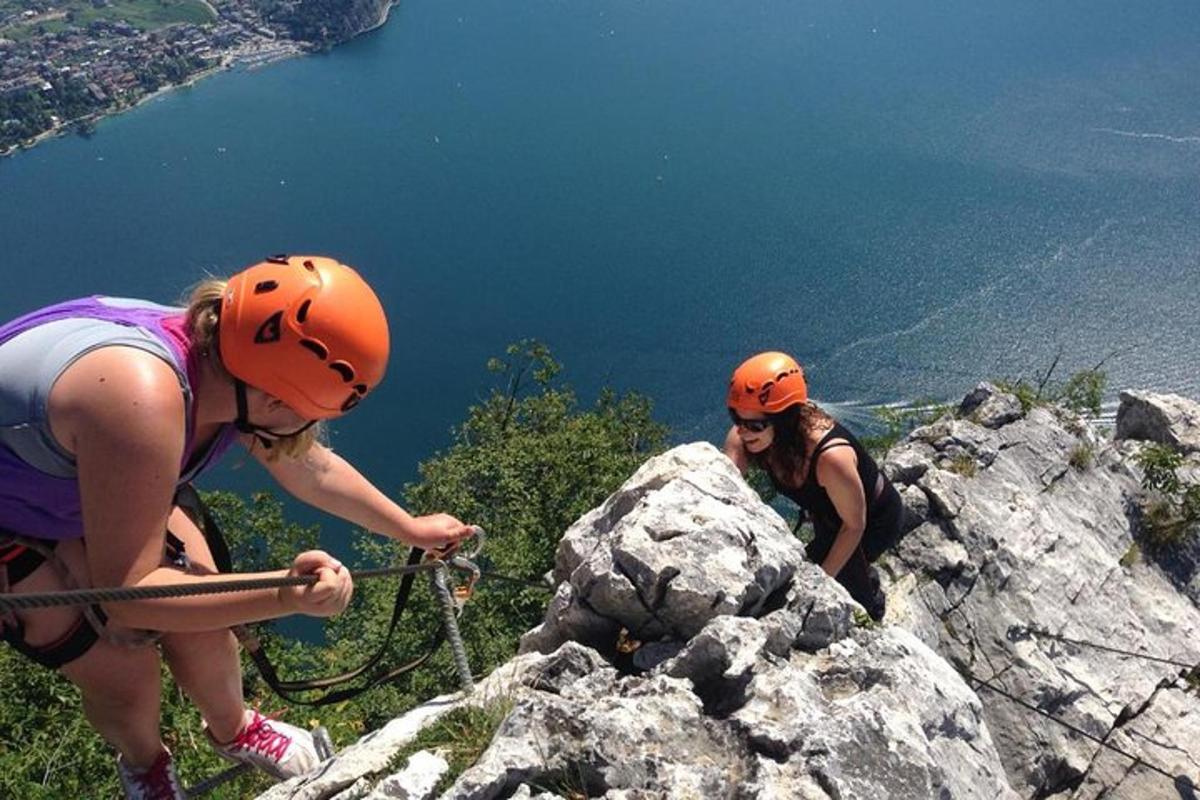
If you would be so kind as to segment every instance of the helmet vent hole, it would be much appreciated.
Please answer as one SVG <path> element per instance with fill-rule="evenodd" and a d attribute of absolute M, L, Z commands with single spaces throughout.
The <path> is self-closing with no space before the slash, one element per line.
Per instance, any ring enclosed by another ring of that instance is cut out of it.
<path fill-rule="evenodd" d="M 316 268 L 314 262 L 311 260 L 304 260 L 303 265 L 307 270 L 311 271 L 315 271 Z"/>
<path fill-rule="evenodd" d="M 353 381 L 355 377 L 354 370 L 350 365 L 343 361 L 336 361 L 329 364 L 329 368 L 339 373 L 345 383 L 349 383 Z"/>
<path fill-rule="evenodd" d="M 277 289 L 278 285 L 277 281 L 271 280 L 267 280 L 265 281 L 261 281 L 256 284 L 254 288 L 254 295 L 268 293 Z"/>
<path fill-rule="evenodd" d="M 354 390 L 360 395 L 364 395 L 368 392 L 368 388 L 366 384 L 361 383 L 354 386 Z"/>
<path fill-rule="evenodd" d="M 256 332 L 254 340 L 256 344 L 269 344 L 279 341 L 281 337 L 281 329 L 282 311 L 278 311 L 265 320 Z"/>
<path fill-rule="evenodd" d="M 328 359 L 328 350 L 320 343 L 311 339 L 302 339 L 299 344 L 313 353 L 322 360 Z"/>
<path fill-rule="evenodd" d="M 285 254 L 276 254 L 268 257 L 266 260 L 268 263 L 281 264 L 288 264 L 288 256 Z"/>
<path fill-rule="evenodd" d="M 302 324 L 306 321 L 307 315 L 312 302 L 311 300 L 305 300 L 300 307 L 297 313 L 297 321 Z"/>
<path fill-rule="evenodd" d="M 361 400 L 361 395 L 356 393 L 352 393 L 341 406 L 341 411 L 346 412 L 355 407 Z"/>

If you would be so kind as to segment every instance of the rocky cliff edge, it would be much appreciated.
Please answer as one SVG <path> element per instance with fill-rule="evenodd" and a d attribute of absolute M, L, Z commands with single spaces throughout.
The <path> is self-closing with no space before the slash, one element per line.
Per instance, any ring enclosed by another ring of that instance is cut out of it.
<path fill-rule="evenodd" d="M 1200 405 L 1177 397 L 1124 392 L 1114 437 L 1060 407 L 1022 408 L 1015 398 L 984 383 L 953 414 L 911 433 L 882 464 L 905 498 L 907 536 L 880 563 L 890 600 L 884 624 L 876 626 L 838 584 L 805 559 L 801 543 L 711 444 L 688 444 L 650 460 L 608 500 L 575 523 L 562 538 L 553 577 L 558 587 L 541 625 L 524 636 L 521 654 L 483 680 L 471 696 L 447 695 L 423 705 L 340 753 L 316 774 L 275 787 L 263 798 L 427 799 L 448 767 L 437 752 L 418 752 L 397 770 L 392 758 L 425 724 L 464 704 L 512 703 L 488 750 L 440 796 L 448 800 L 563 797 L 808 799 L 901 798 L 1194 798 L 1200 781 L 1200 703 L 1194 666 L 1200 659 L 1200 573 L 1194 535 L 1172 549 L 1145 545 L 1140 451 L 1152 440 L 1184 453 L 1183 477 L 1200 480 Z"/>

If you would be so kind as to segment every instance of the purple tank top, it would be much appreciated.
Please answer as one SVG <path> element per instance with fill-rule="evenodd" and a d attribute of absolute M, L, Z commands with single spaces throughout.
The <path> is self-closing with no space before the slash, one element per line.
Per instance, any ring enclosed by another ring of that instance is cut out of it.
<path fill-rule="evenodd" d="M 176 371 L 185 400 L 186 438 L 179 483 L 188 482 L 215 463 L 238 437 L 233 425 L 225 425 L 207 447 L 197 452 L 194 440 L 194 399 L 191 389 L 199 373 L 199 354 L 193 352 L 186 334 L 183 310 L 137 301 L 92 297 L 51 305 L 0 326 L 0 345 L 39 326 L 63 320 L 99 320 L 134 330 L 145 342 L 141 345 L 133 338 L 114 336 L 111 343 L 139 347 L 164 358 Z M 0 441 L 0 529 L 36 538 L 62 540 L 84 536 L 77 478 L 53 474 L 46 468 L 35 466 Z M 44 438 L 52 442 L 43 413 L 48 386 L 42 391 L 30 391 L 28 427 L 45 426 Z M 0 376 L 0 390 L 6 389 L 5 380 L 18 384 L 28 376 Z M 76 356 L 109 343 L 102 338 L 91 341 Z M 57 458 L 73 473 L 73 459 L 63 452 Z M 20 386 L 15 393 L 18 397 L 27 386 Z"/>

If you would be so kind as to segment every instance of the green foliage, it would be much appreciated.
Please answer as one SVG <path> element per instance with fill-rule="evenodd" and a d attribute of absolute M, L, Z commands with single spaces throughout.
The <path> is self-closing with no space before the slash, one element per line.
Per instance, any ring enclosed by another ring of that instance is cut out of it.
<path fill-rule="evenodd" d="M 252 4 L 272 25 L 285 27 L 290 38 L 326 47 L 348 39 L 376 23 L 376 19 L 363 17 L 363 13 L 370 9 L 370 5 L 359 3 L 348 3 L 343 0 L 252 0 Z"/>
<path fill-rule="evenodd" d="M 649 456 L 663 449 L 667 429 L 651 420 L 651 403 L 638 395 L 618 396 L 604 390 L 592 409 L 582 414 L 572 390 L 551 384 L 558 367 L 539 344 L 522 343 L 520 350 L 510 350 L 510 359 L 490 367 L 507 378 L 505 390 L 495 389 L 486 401 L 469 409 L 467 421 L 454 432 L 454 446 L 420 466 L 421 483 L 408 487 L 409 502 L 420 514 L 443 510 L 483 526 L 497 546 L 492 549 L 506 570 L 534 579 L 552 566 L 558 536 L 580 515 L 596 505 Z M 531 377 L 534 391 L 522 395 Z"/>
<path fill-rule="evenodd" d="M 1119 561 L 1120 565 L 1127 568 L 1133 565 L 1137 561 L 1141 554 L 1141 550 L 1136 541 L 1131 543 Z"/>
<path fill-rule="evenodd" d="M 1015 396 L 1022 407 L 1022 412 L 1026 414 L 1037 405 L 1044 404 L 1041 400 L 1038 390 L 1030 383 L 1022 379 L 1012 380 L 1005 379 L 994 382 L 999 389 Z"/>
<path fill-rule="evenodd" d="M 1085 443 L 1081 443 L 1074 447 L 1068 457 L 1068 461 L 1069 465 L 1079 471 L 1084 471 L 1088 469 L 1094 461 L 1094 448 L 1089 444 Z"/>
<path fill-rule="evenodd" d="M 1098 369 L 1091 369 L 1075 372 L 1058 390 L 1058 400 L 1069 408 L 1078 412 L 1087 412 L 1093 415 L 1099 415 L 1103 398 L 1103 394 L 1107 384 L 1107 378 L 1106 373 Z"/>
<path fill-rule="evenodd" d="M 886 406 L 875 409 L 873 414 L 878 425 L 882 426 L 882 432 L 862 437 L 861 441 L 864 447 L 877 459 L 886 455 L 887 451 L 915 428 L 932 423 L 949 412 L 952 408 L 948 405 L 931 400 L 922 400 L 905 407 L 896 407 Z"/>
<path fill-rule="evenodd" d="M 422 750 L 435 751 L 448 761 L 449 767 L 432 793 L 439 795 L 450 787 L 460 774 L 475 763 L 490 744 L 499 726 L 512 708 L 511 700 L 500 700 L 482 706 L 464 705 L 447 713 L 420 731 L 417 737 L 393 756 L 385 773 L 390 774 L 403 769 L 412 755 Z"/>
<path fill-rule="evenodd" d="M 594 405 L 583 409 L 569 388 L 554 383 L 560 368 L 543 345 L 522 341 L 492 365 L 501 383 L 482 404 L 471 408 L 448 449 L 420 464 L 420 480 L 406 489 L 414 513 L 445 511 L 485 527 L 489 537 L 481 567 L 534 582 L 551 568 L 560 534 L 579 516 L 602 501 L 649 456 L 665 447 L 667 430 L 651 418 L 651 403 L 644 397 L 603 392 Z M 56 674 L 30 664 L 9 647 L 0 650 L 0 798 L 118 797 L 113 755 L 84 720 L 76 689 Z M 381 644 L 393 606 L 396 581 L 358 581 L 350 610 L 335 619 L 306 625 L 322 624 L 320 641 L 296 639 L 275 625 L 260 626 L 259 636 L 284 680 L 325 676 L 356 667 Z M 317 709 L 294 708 L 285 716 L 296 725 L 326 725 L 337 746 L 345 745 L 423 701 L 459 687 L 448 648 L 443 646 L 419 669 L 350 701 Z M 205 498 L 224 531 L 239 572 L 282 567 L 318 541 L 317 530 L 287 523 L 278 500 L 268 493 L 255 494 L 248 502 L 227 493 L 210 493 Z M 513 656 L 519 635 L 541 619 L 548 595 L 531 586 L 484 580 L 460 622 L 473 673 L 481 676 Z M 206 746 L 198 714 L 164 672 L 163 730 L 185 783 L 194 784 L 227 766 Z M 419 577 L 384 666 L 393 667 L 425 653 L 441 622 L 428 581 Z M 408 550 L 396 543 L 359 533 L 351 552 L 336 552 L 351 567 L 403 563 Z M 272 711 L 288 704 L 271 695 L 248 660 L 244 660 L 244 689 L 249 703 Z M 266 777 L 248 774 L 206 796 L 218 800 L 255 796 L 270 784 Z M 473 731 L 487 727 L 474 717 L 461 723 Z"/>
<path fill-rule="evenodd" d="M 1001 389 L 1016 396 L 1026 414 L 1036 406 L 1061 405 L 1078 413 L 1088 413 L 1094 416 L 1100 413 L 1103 395 L 1107 385 L 1107 374 L 1100 368 L 1103 362 L 1091 368 L 1075 372 L 1063 382 L 1054 382 L 1052 378 L 1061 358 L 1060 352 L 1044 372 L 1036 373 L 1031 379 L 1021 378 L 997 380 L 996 385 Z"/>
<path fill-rule="evenodd" d="M 591 766 L 579 760 L 571 760 L 565 767 L 530 780 L 531 787 L 538 792 L 546 792 L 570 800 L 587 800 L 593 797 L 600 797 L 605 791 L 605 783 Z"/>
<path fill-rule="evenodd" d="M 946 463 L 946 469 L 963 477 L 970 478 L 974 477 L 977 473 L 977 464 L 973 456 L 968 453 L 963 452 L 957 454 Z"/>
<path fill-rule="evenodd" d="M 759 467 L 751 466 L 745 477 L 746 480 L 750 487 L 756 491 L 764 502 L 769 504 L 778 497 L 778 493 L 767 472 Z"/>
<path fill-rule="evenodd" d="M 1176 471 L 1183 463 L 1183 457 L 1167 444 L 1149 444 L 1137 454 L 1135 460 L 1143 470 L 1142 484 L 1144 488 L 1169 494 L 1176 494 L 1180 489 L 1180 482 Z"/>
<path fill-rule="evenodd" d="M 1183 457 L 1168 445 L 1152 444 L 1144 447 L 1135 458 L 1143 470 L 1142 484 L 1144 492 L 1140 500 L 1141 516 L 1141 537 L 1151 551 L 1160 551 L 1180 546 L 1195 536 L 1200 525 L 1200 485 L 1182 480 L 1177 471 L 1183 463 Z"/>
<path fill-rule="evenodd" d="M 881 627 L 880 623 L 874 620 L 868 613 L 861 609 L 855 608 L 852 614 L 853 622 L 856 627 L 868 630 L 872 630 Z"/>
<path fill-rule="evenodd" d="M 212 8 L 201 0 L 113 0 L 102 7 L 98 7 L 88 0 L 56 0 L 53 12 L 65 14 L 65 22 L 84 29 L 93 21 L 126 22 L 141 30 L 153 30 L 178 23 L 206 24 L 214 22 L 216 17 Z M 19 38 L 18 28 L 33 28 L 37 26 L 22 24 L 18 15 L 17 22 L 8 28 L 0 27 L 0 36 L 8 38 Z M 23 11 L 22 2 L 0 2 L 0 18 Z M 48 32 L 54 32 L 65 27 L 62 20 L 49 18 L 39 24 Z"/>

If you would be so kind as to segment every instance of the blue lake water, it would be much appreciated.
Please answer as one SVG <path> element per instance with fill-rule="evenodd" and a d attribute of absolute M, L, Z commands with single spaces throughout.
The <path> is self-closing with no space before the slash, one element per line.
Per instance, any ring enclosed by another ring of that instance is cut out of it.
<path fill-rule="evenodd" d="M 1031 374 L 1062 352 L 1065 372 L 1107 361 L 1113 383 L 1200 394 L 1200 6 L 1191 1 L 1136 4 L 1106 0 L 1001 3 L 755 0 L 528 0 L 405 0 L 384 28 L 325 54 L 217 76 L 101 123 L 94 137 L 58 139 L 0 162 L 1 318 L 68 296 L 99 292 L 170 301 L 206 271 L 223 274 L 272 252 L 327 252 L 357 266 L 374 282 L 392 315 L 394 351 L 382 391 L 336 427 L 334 444 L 389 491 L 413 477 L 415 462 L 448 443 L 448 429 L 489 386 L 484 361 L 521 336 L 548 342 L 585 398 L 605 384 L 645 391 L 682 440 L 720 438 L 727 373 L 743 357 L 762 348 L 789 349 L 806 364 L 815 396 L 861 422 L 870 404 L 959 397 L 980 379 Z M 216 483 L 255 482 L 226 471 Z"/>

